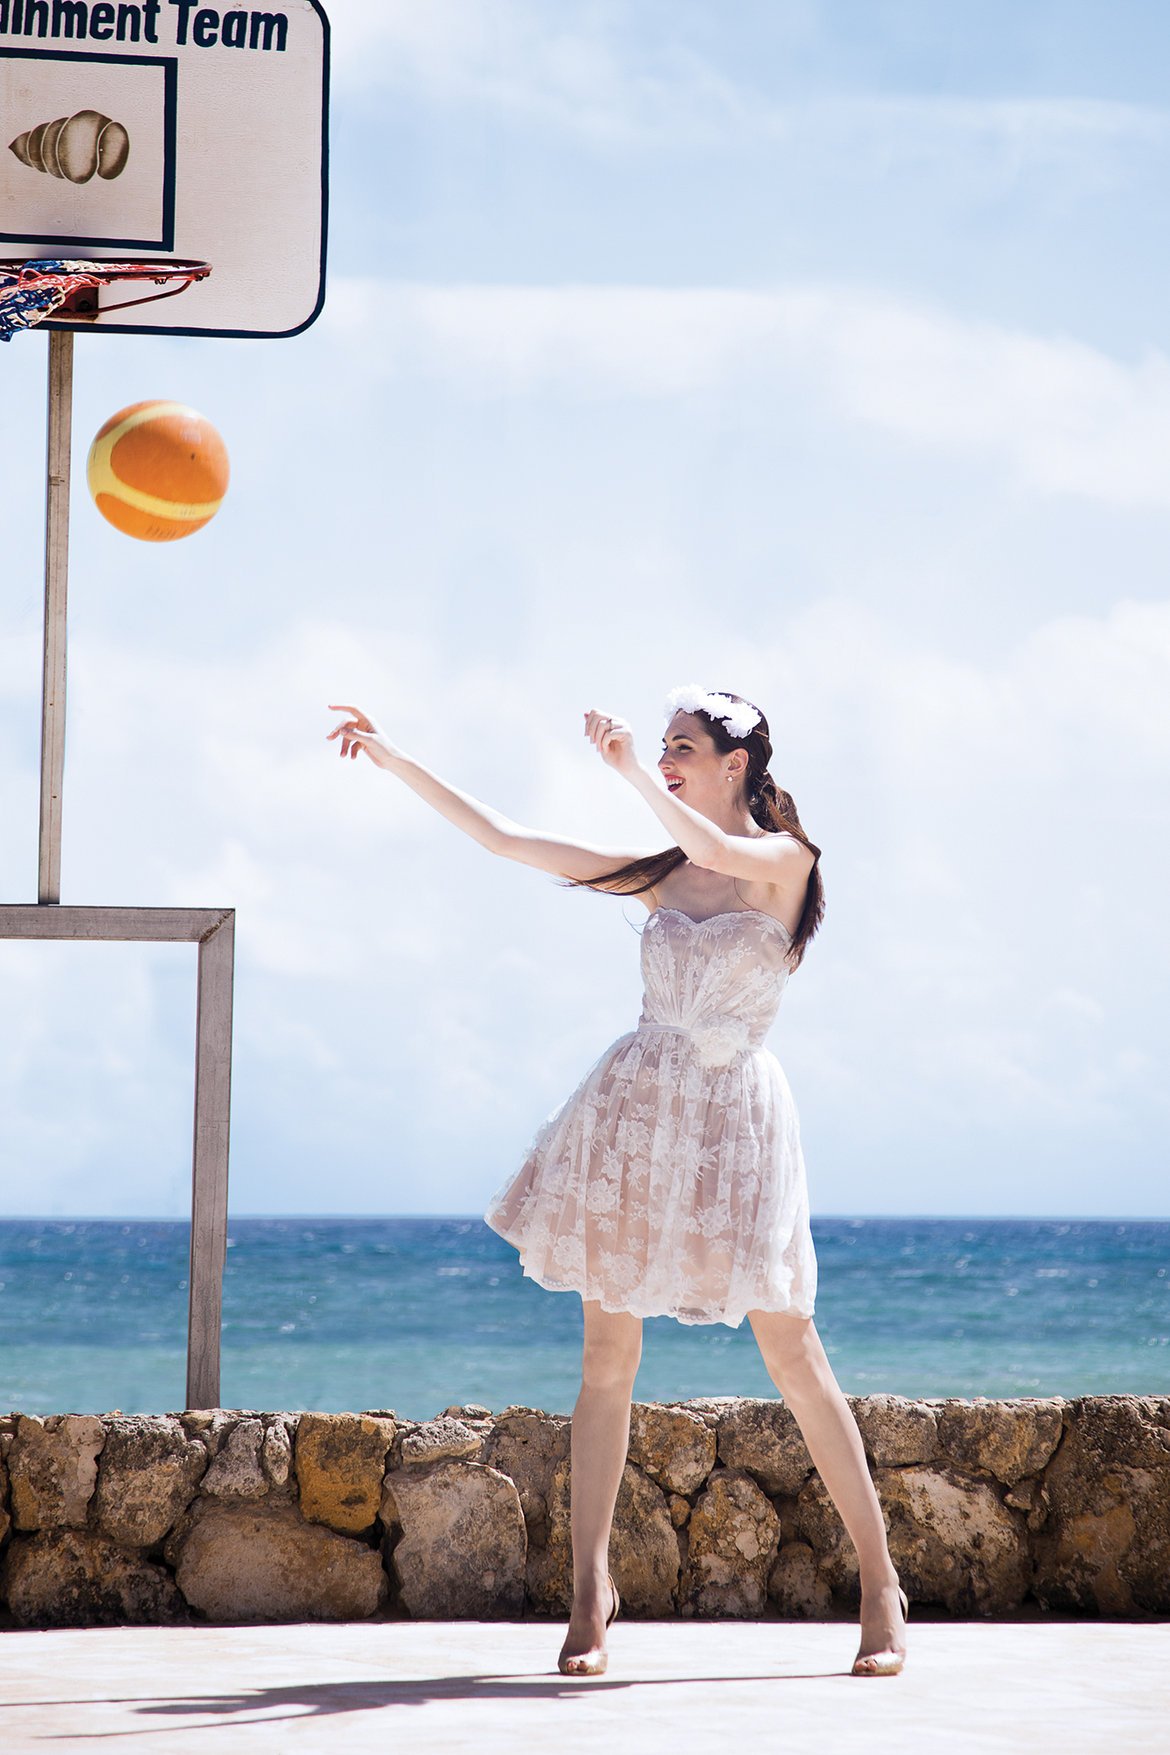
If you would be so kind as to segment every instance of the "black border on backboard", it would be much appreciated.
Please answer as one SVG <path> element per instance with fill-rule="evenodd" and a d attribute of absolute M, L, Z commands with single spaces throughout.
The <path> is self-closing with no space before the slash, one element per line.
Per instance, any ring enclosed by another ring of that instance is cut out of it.
<path fill-rule="evenodd" d="M 37 325 L 37 329 L 95 333 L 188 336 L 198 338 L 281 339 L 302 333 L 315 322 L 323 309 L 325 298 L 328 225 L 329 118 L 331 26 L 320 0 L 308 0 L 322 24 L 321 205 L 321 228 L 318 294 L 313 310 L 301 323 L 285 331 L 156 326 L 137 324 L 73 323 L 48 319 Z"/>
<path fill-rule="evenodd" d="M 162 196 L 162 237 L 158 239 L 109 237 L 89 234 L 70 236 L 37 234 L 33 232 L 9 233 L 0 231 L 0 241 L 22 242 L 26 239 L 61 246 L 54 254 L 68 254 L 71 246 L 88 245 L 114 249 L 144 249 L 171 252 L 174 247 L 177 127 L 177 57 L 130 56 L 101 53 L 22 49 L 0 44 L 0 58 L 153 66 L 162 68 L 164 81 L 164 158 Z"/>

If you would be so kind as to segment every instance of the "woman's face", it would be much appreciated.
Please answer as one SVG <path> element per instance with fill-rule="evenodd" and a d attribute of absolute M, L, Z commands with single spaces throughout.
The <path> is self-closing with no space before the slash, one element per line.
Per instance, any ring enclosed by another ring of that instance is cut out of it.
<path fill-rule="evenodd" d="M 663 749 L 658 765 L 670 791 L 696 809 L 718 801 L 723 804 L 722 792 L 729 790 L 726 775 L 728 758 L 718 751 L 703 721 L 695 715 L 679 710 L 670 720 L 663 737 Z"/>

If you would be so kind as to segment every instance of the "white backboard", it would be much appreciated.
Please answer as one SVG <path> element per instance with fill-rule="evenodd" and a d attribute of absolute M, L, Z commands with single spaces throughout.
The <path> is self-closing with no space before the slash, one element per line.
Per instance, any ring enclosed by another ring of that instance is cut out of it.
<path fill-rule="evenodd" d="M 261 7 L 210 7 L 193 0 L 0 0 L 0 257 L 131 258 L 180 257 L 210 262 L 212 275 L 173 298 L 105 318 L 49 321 L 48 328 L 285 337 L 307 327 L 320 312 L 324 294 L 327 201 L 329 24 L 319 0 L 293 0 Z M 126 292 L 114 286 L 101 300 L 113 303 Z"/>

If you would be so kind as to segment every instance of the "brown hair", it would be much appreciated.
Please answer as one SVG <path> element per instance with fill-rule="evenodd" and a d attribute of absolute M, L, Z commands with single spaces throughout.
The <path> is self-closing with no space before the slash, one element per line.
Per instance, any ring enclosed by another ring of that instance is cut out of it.
<path fill-rule="evenodd" d="M 748 808 L 756 824 L 770 832 L 789 832 L 814 854 L 801 915 L 790 948 L 789 961 L 793 971 L 800 966 L 806 945 L 822 922 L 824 914 L 824 888 L 819 867 L 821 849 L 812 843 L 800 823 L 792 795 L 778 787 L 768 770 L 772 751 L 767 722 L 761 711 L 757 724 L 744 738 L 730 735 L 725 722 L 698 708 L 693 713 L 702 720 L 721 754 L 742 747 L 748 754 L 745 782 Z M 687 858 L 680 847 L 676 846 L 635 860 L 597 878 L 561 880 L 569 887 L 583 887 L 636 895 L 652 888 Z M 755 706 L 743 697 L 723 691 L 715 691 L 730 701 Z"/>

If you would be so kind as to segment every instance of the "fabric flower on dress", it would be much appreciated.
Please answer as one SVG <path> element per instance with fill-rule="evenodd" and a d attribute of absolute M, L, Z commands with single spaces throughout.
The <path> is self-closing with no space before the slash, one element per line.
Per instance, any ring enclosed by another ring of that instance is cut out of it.
<path fill-rule="evenodd" d="M 620 1182 L 616 1180 L 609 1180 L 604 1177 L 596 1177 L 588 1183 L 585 1198 L 585 1202 L 588 1212 L 597 1215 L 614 1213 L 619 1209 L 621 1191 Z"/>
<path fill-rule="evenodd" d="M 586 1257 L 584 1241 L 575 1235 L 560 1235 L 552 1248 L 552 1257 L 560 1269 L 568 1274 L 580 1276 L 586 1270 Z"/>
<path fill-rule="evenodd" d="M 693 712 L 700 709 L 711 717 L 723 720 L 729 735 L 736 738 L 745 738 L 761 719 L 760 711 L 749 704 L 731 700 L 728 696 L 707 691 L 701 685 L 692 683 L 679 686 L 670 691 L 665 704 L 665 714 L 668 721 L 676 711 Z"/>
<path fill-rule="evenodd" d="M 721 1019 L 709 1025 L 692 1028 L 691 1035 L 697 1049 L 699 1061 L 706 1067 L 727 1066 L 734 1060 L 735 1056 L 749 1046 L 749 1032 L 746 1023 L 735 1019 Z"/>

